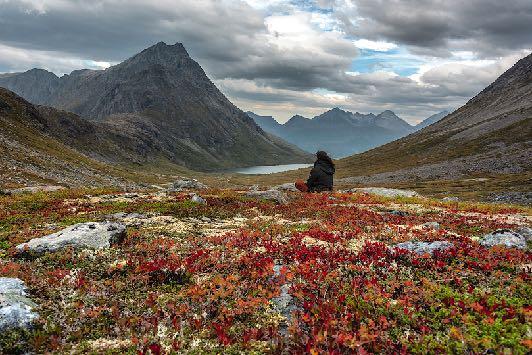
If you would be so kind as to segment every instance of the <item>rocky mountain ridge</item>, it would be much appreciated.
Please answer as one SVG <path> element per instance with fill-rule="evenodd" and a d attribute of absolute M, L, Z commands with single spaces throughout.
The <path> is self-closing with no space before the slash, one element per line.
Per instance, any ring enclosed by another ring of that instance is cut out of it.
<path fill-rule="evenodd" d="M 37 69 L 22 73 L 0 76 L 0 84 L 34 103 L 42 104 L 74 113 L 87 120 L 100 122 L 107 128 L 113 127 L 118 134 L 127 136 L 139 144 L 138 155 L 131 161 L 138 163 L 155 161 L 162 158 L 171 163 L 194 169 L 210 171 L 233 167 L 305 162 L 311 158 L 308 154 L 265 132 L 223 95 L 209 79 L 199 64 L 192 59 L 181 44 L 169 45 L 161 42 L 118 64 L 105 70 L 79 70 L 59 78 L 52 73 Z M 121 157 L 113 157 L 112 161 L 122 161 Z"/>
<path fill-rule="evenodd" d="M 414 132 L 418 127 L 412 126 L 396 115 L 393 111 L 387 110 L 377 115 L 371 113 L 367 114 L 353 113 L 336 107 L 311 119 L 298 115 L 293 116 L 290 120 L 283 124 L 278 123 L 272 116 L 261 116 L 248 111 L 247 114 L 254 119 L 256 123 L 268 132 L 274 134 L 307 151 L 312 152 L 319 150 L 325 150 L 335 157 L 340 158 L 364 151 L 386 143 Z"/>

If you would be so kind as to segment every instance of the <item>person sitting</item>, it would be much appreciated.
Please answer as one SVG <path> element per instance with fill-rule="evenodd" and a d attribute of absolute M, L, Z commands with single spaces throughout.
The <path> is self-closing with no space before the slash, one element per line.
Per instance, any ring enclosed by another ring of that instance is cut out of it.
<path fill-rule="evenodd" d="M 317 159 L 310 173 L 310 175 L 306 183 L 301 180 L 298 180 L 295 185 L 298 190 L 304 192 L 315 192 L 332 191 L 333 187 L 333 176 L 335 172 L 335 164 L 325 151 L 318 151 L 316 154 Z"/>

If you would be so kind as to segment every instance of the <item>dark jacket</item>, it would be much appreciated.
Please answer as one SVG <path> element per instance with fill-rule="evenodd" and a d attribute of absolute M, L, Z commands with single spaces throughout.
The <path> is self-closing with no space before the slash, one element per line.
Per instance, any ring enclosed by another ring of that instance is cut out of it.
<path fill-rule="evenodd" d="M 314 166 L 307 181 L 307 185 L 310 192 L 332 191 L 333 185 L 333 176 L 335 172 L 335 168 L 333 164 L 326 160 L 318 159 L 314 164 Z"/>

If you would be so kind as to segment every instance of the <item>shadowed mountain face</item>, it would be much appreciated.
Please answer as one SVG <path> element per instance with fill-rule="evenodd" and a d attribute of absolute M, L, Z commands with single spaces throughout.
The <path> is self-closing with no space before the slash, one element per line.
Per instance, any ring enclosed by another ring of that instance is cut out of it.
<path fill-rule="evenodd" d="M 410 181 L 459 178 L 478 175 L 513 174 L 530 175 L 532 164 L 532 54 L 521 60 L 465 105 L 437 122 L 409 136 L 361 154 L 341 160 L 338 164 L 338 169 L 345 176 L 371 176 L 363 179 L 355 178 L 351 181 Z"/>
<path fill-rule="evenodd" d="M 343 157 L 367 150 L 386 143 L 413 132 L 414 128 L 390 111 L 385 111 L 378 115 L 354 113 L 335 108 L 311 119 L 296 115 L 287 122 L 281 125 L 270 116 L 260 116 L 248 111 L 249 116 L 266 131 L 276 135 L 297 146 L 309 152 L 315 152 L 319 150 L 325 150 L 334 157 L 338 158 Z"/>
<path fill-rule="evenodd" d="M 134 161 L 148 161 L 163 158 L 173 163 L 200 170 L 216 170 L 229 167 L 308 162 L 309 155 L 277 138 L 266 133 L 224 96 L 208 78 L 199 64 L 192 60 L 181 44 L 167 45 L 161 42 L 117 65 L 101 71 L 87 70 L 75 71 L 60 78 L 43 70 L 34 69 L 24 73 L 0 76 L 0 84 L 32 102 L 46 105 L 75 113 L 86 119 L 99 122 L 130 138 L 141 142 L 141 153 Z"/>

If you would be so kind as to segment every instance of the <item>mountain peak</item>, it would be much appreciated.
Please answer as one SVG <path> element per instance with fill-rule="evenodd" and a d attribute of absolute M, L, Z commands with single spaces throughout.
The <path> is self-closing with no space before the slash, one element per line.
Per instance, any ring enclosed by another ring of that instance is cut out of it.
<path fill-rule="evenodd" d="M 192 60 L 184 46 L 179 42 L 172 45 L 169 45 L 164 42 L 159 42 L 147 48 L 122 63 L 126 65 L 137 64 L 143 65 L 156 64 L 167 66 L 179 65 L 182 61 Z"/>
<path fill-rule="evenodd" d="M 389 110 L 385 110 L 376 117 L 385 118 L 399 118 L 393 111 Z"/>

